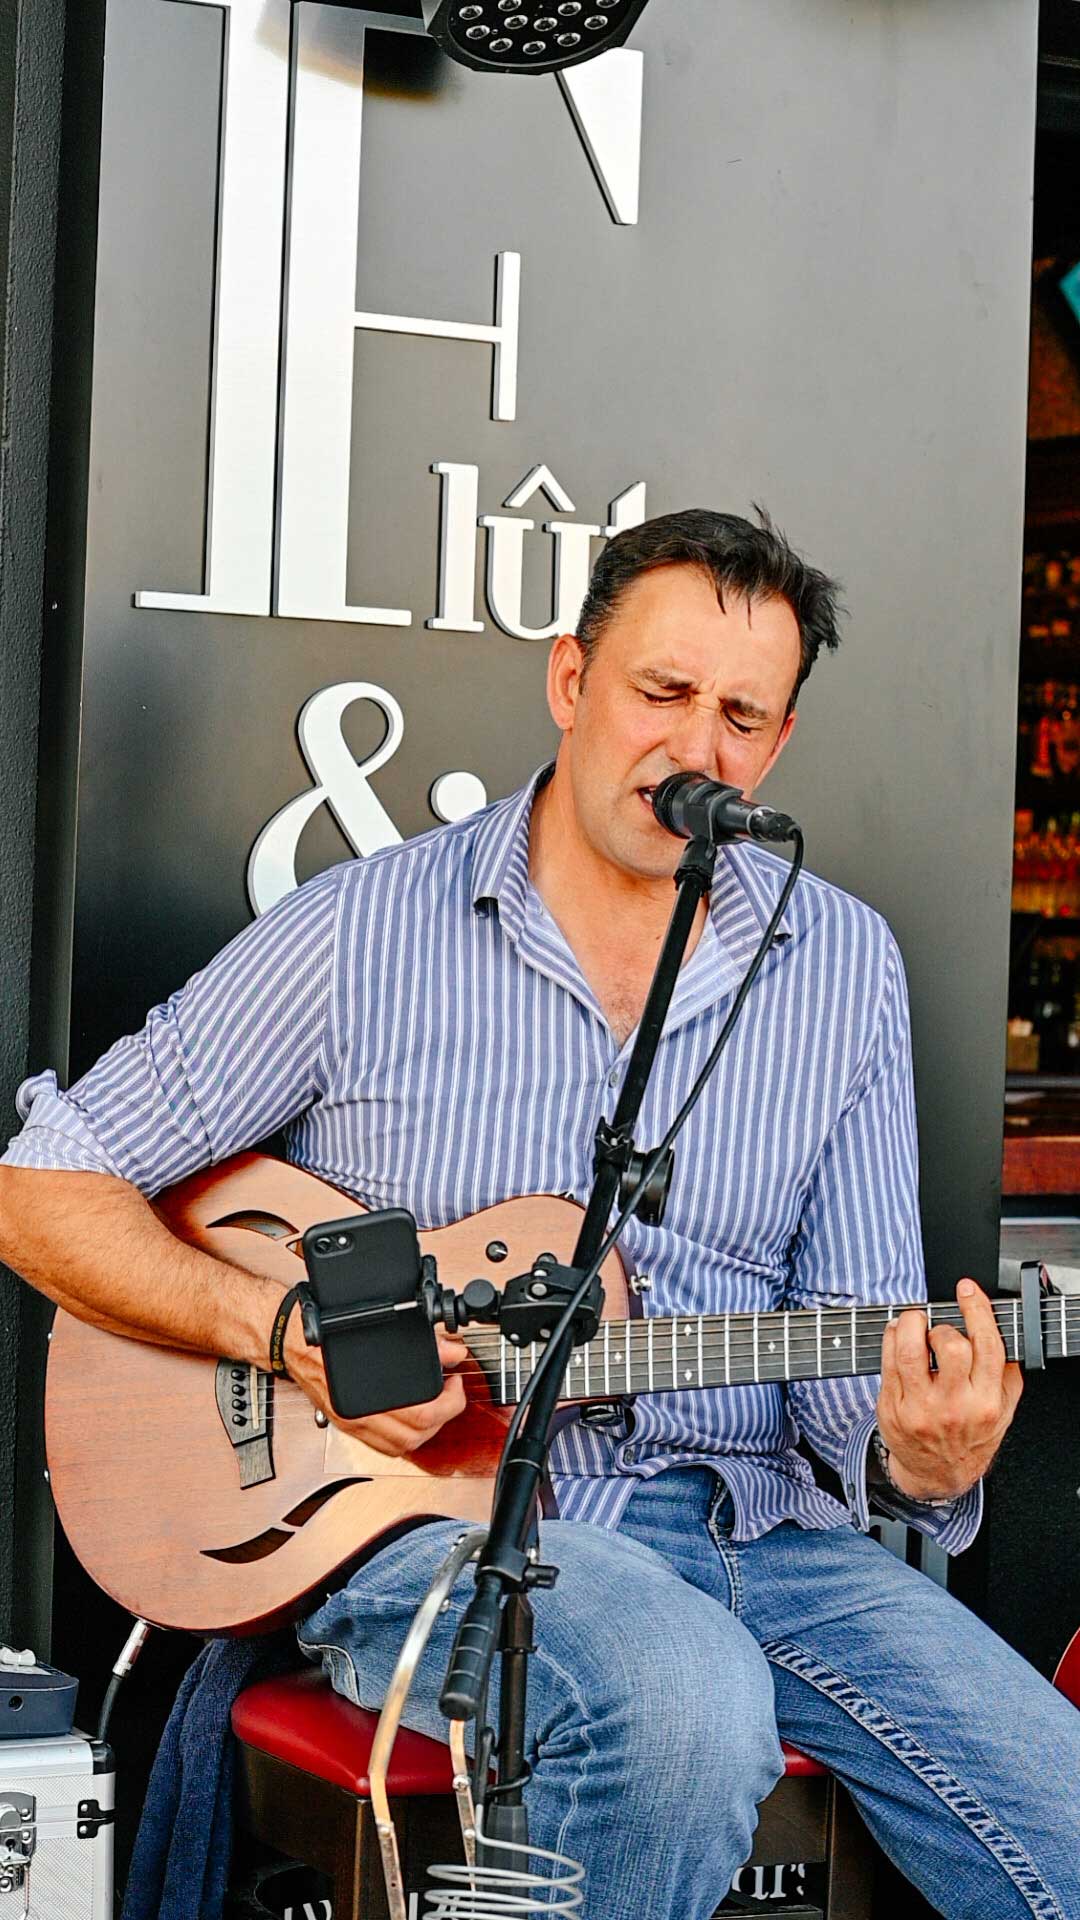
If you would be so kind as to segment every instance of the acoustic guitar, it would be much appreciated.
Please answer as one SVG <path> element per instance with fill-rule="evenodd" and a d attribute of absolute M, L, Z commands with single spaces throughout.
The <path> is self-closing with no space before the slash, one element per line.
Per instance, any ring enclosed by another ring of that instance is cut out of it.
<path fill-rule="evenodd" d="M 542 1349 L 510 1346 L 493 1327 L 467 1327 L 466 1410 L 417 1451 L 401 1459 L 381 1454 L 323 1418 L 296 1385 L 248 1363 L 161 1347 L 103 1332 L 59 1310 L 51 1334 L 46 1389 L 46 1440 L 52 1490 L 70 1544 L 90 1575 L 126 1609 L 164 1627 L 219 1634 L 257 1631 L 281 1624 L 345 1581 L 351 1569 L 388 1537 L 427 1518 L 486 1522 L 505 1428 Z M 634 1394 L 868 1374 L 879 1372 L 883 1330 L 900 1309 L 882 1306 L 667 1317 L 646 1316 L 617 1252 L 603 1266 L 604 1317 L 596 1338 L 574 1352 L 561 1396 L 567 1404 L 632 1400 Z M 310 1226 L 343 1213 L 341 1192 L 302 1169 L 246 1152 L 159 1195 L 156 1210 L 178 1237 L 234 1265 L 274 1276 L 288 1289 L 304 1272 L 297 1238 Z M 498 1283 L 528 1268 L 542 1251 L 569 1262 L 583 1214 L 575 1202 L 540 1195 L 513 1200 L 421 1237 L 423 1251 L 435 1255 L 441 1284 L 459 1289 L 479 1275 Z M 1043 1344 L 1048 1358 L 1080 1350 L 1080 1300 L 1052 1295 L 1041 1302 Z M 1020 1301 L 995 1301 L 995 1315 L 1011 1360 L 1025 1353 Z M 934 1322 L 963 1326 L 958 1307 L 934 1303 Z"/>

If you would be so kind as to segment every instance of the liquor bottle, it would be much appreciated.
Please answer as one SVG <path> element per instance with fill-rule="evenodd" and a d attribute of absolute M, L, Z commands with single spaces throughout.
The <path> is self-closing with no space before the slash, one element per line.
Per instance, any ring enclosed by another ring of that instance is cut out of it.
<path fill-rule="evenodd" d="M 1029 808 L 1016 811 L 1014 823 L 1012 910 L 1019 913 L 1031 912 L 1032 884 L 1032 863 L 1034 844 L 1034 814 Z"/>

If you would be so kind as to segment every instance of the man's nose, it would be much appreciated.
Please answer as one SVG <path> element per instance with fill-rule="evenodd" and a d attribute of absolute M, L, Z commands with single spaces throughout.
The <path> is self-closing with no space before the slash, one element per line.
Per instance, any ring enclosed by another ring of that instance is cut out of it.
<path fill-rule="evenodd" d="M 711 777 L 718 777 L 720 739 L 719 718 L 717 712 L 703 703 L 688 702 L 669 737 L 669 749 L 681 768 L 688 771 L 700 771 Z"/>

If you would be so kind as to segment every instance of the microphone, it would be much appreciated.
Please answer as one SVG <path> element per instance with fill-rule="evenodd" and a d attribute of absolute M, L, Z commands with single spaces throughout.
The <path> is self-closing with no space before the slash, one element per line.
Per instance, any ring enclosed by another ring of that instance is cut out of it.
<path fill-rule="evenodd" d="M 652 805 L 657 820 L 670 833 L 687 839 L 702 838 L 713 842 L 741 835 L 764 841 L 787 842 L 800 832 L 797 824 L 790 816 L 745 798 L 738 788 L 708 779 L 697 773 L 685 772 L 668 777 L 653 792 Z"/>

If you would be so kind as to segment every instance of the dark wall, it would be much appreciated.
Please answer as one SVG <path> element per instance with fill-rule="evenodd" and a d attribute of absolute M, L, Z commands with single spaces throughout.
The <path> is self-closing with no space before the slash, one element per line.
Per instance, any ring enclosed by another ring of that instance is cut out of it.
<path fill-rule="evenodd" d="M 0 0 L 0 285 L 4 294 L 0 345 L 0 792 L 0 1107 L 10 1123 L 16 1087 L 26 1071 L 30 1045 L 31 945 L 49 427 L 50 362 L 64 16 L 63 0 Z M 0 1286 L 0 1485 L 16 1494 L 3 1500 L 0 1524 L 0 1633 L 47 1644 L 50 1532 L 39 1442 L 41 1308 L 6 1272 Z M 23 1434 L 16 1474 L 16 1436 Z"/>
<path fill-rule="evenodd" d="M 109 7 L 86 594 L 73 1055 L 77 1067 L 246 920 L 246 851 L 274 811 L 313 782 L 294 742 L 298 711 L 317 686 L 355 678 L 386 686 L 406 712 L 405 745 L 371 784 L 404 834 L 433 825 L 426 789 L 440 771 L 465 766 L 504 793 L 549 749 L 542 691 L 546 646 L 504 636 L 477 601 L 481 634 L 434 633 L 439 499 L 433 460 L 473 461 L 480 469 L 480 512 L 492 512 L 531 465 L 545 460 L 593 523 L 617 489 L 644 478 L 650 513 L 701 500 L 742 510 L 762 498 L 805 551 L 844 578 L 851 617 L 842 656 L 822 663 L 805 692 L 797 735 L 771 786 L 805 820 L 809 863 L 886 911 L 903 945 L 911 976 L 923 1142 L 927 1252 L 934 1287 L 996 1272 L 1034 100 L 1035 8 L 1000 0 L 837 6 L 830 0 L 689 1 L 646 9 L 634 40 L 646 53 L 641 222 L 612 225 L 554 82 L 471 76 L 398 37 L 371 37 L 359 218 L 358 304 L 386 312 L 489 318 L 493 255 L 509 245 L 523 253 L 520 400 L 515 422 L 490 420 L 488 349 L 370 332 L 358 341 L 354 401 L 350 570 L 352 597 L 414 610 L 406 629 L 134 609 L 135 588 L 198 590 L 202 583 L 221 14 L 174 0 L 113 0 Z M 304 873 L 351 851 L 324 807 L 299 849 Z M 533 621 L 550 593 L 550 539 L 538 531 L 527 542 Z M 342 52 L 344 9 L 322 10 L 327 71 L 341 70 Z M 379 721 L 358 708 L 345 729 L 357 754 L 378 740 Z"/>

